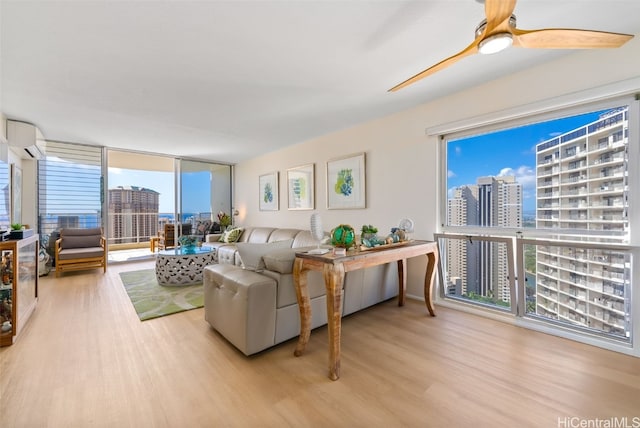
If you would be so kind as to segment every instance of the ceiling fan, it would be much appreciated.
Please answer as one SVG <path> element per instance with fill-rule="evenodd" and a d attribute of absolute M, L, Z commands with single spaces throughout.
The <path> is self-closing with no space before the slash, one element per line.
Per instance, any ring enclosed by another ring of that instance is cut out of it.
<path fill-rule="evenodd" d="M 513 13 L 517 0 L 484 0 L 486 19 L 482 20 L 475 31 L 476 38 L 470 45 L 456 54 L 432 66 L 388 90 L 392 92 L 401 89 L 451 65 L 463 58 L 477 53 L 488 54 L 495 53 L 512 46 L 526 48 L 568 49 L 614 48 L 619 47 L 635 36 L 632 35 L 581 29 L 564 29 L 560 28 L 532 30 L 521 30 L 516 28 L 516 18 Z"/>

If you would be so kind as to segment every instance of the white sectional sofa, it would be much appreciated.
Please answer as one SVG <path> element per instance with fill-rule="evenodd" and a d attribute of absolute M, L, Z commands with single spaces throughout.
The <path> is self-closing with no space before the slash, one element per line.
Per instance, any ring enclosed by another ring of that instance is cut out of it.
<path fill-rule="evenodd" d="M 299 335 L 299 312 L 293 280 L 293 265 L 296 252 L 315 248 L 316 242 L 308 231 L 296 229 L 283 229 L 263 227 L 244 228 L 238 243 L 226 243 L 218 241 L 220 235 L 208 235 L 205 245 L 217 248 L 217 263 L 206 267 L 204 273 L 205 320 L 245 355 L 254 354 Z M 392 263 L 347 273 L 344 280 L 343 315 L 347 315 L 398 295 L 398 277 L 396 264 Z M 312 311 L 312 329 L 326 324 L 326 303 L 324 282 L 320 272 L 308 272 L 308 282 Z M 242 265 L 255 265 L 258 260 L 260 265 L 257 270 L 249 270 Z M 242 257 L 243 253 L 247 260 L 243 264 Z"/>

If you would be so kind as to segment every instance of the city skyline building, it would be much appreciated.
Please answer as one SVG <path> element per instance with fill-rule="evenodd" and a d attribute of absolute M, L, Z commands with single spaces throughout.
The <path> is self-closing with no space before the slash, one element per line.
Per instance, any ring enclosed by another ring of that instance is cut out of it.
<path fill-rule="evenodd" d="M 446 252 L 447 272 L 449 273 L 450 289 L 447 293 L 460 296 L 468 294 L 469 290 L 468 283 L 468 278 L 477 278 L 476 263 L 469 264 L 468 260 L 475 260 L 474 251 L 475 247 L 465 240 L 457 239 L 450 239 L 446 241 Z M 459 226 L 465 226 L 471 224 L 477 224 L 478 220 L 477 193 L 477 186 L 471 185 L 458 187 L 453 190 L 453 196 L 447 200 L 447 214 L 450 225 Z"/>
<path fill-rule="evenodd" d="M 109 189 L 109 203 L 108 207 L 111 236 L 113 243 L 137 243 L 139 238 L 147 238 L 157 235 L 159 222 L 159 193 L 147 188 L 135 186 L 119 186 Z"/>
<path fill-rule="evenodd" d="M 536 206 L 536 225 L 538 229 L 584 230 L 584 234 L 599 235 L 604 239 L 623 240 L 629 230 L 628 204 L 628 106 L 604 113 L 597 120 L 536 145 Z M 605 332 L 629 337 L 629 303 L 630 259 L 621 252 L 582 249 L 565 246 L 540 246 L 536 247 L 536 298 L 535 313 L 542 316 Z"/>
<path fill-rule="evenodd" d="M 508 274 L 507 249 L 504 244 L 479 241 L 454 240 L 450 239 L 447 243 L 447 267 L 450 281 L 448 293 L 463 296 L 475 295 L 510 304 L 511 298 Z M 514 176 L 487 176 L 477 178 L 476 184 L 461 186 L 453 190 L 453 196 L 447 200 L 447 210 L 449 225 L 458 226 L 509 227 L 522 227 L 522 186 Z"/>

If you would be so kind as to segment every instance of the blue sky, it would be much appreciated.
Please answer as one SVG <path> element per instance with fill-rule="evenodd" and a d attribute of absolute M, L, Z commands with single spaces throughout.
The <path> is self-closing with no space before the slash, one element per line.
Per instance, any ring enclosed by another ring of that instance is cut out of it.
<path fill-rule="evenodd" d="M 515 175 L 518 182 L 522 184 L 524 196 L 523 208 L 525 212 L 535 211 L 535 146 L 541 142 L 580 127 L 597 119 L 603 111 L 591 113 L 524 126 L 472 137 L 449 141 L 447 151 L 447 163 L 448 175 L 447 186 L 449 190 L 466 184 L 475 184 L 478 177 L 488 176 Z"/>
<path fill-rule="evenodd" d="M 114 188 L 118 186 L 135 186 L 144 187 L 159 192 L 159 212 L 164 213 L 173 213 L 174 209 L 174 172 L 145 171 L 116 168 L 109 168 L 109 173 L 108 182 L 109 188 Z M 183 194 L 183 213 L 211 212 L 210 192 L 208 191 L 210 184 L 210 172 L 194 172 L 192 173 L 183 173 L 182 177 L 184 193 Z M 203 189 L 208 190 L 203 192 Z"/>

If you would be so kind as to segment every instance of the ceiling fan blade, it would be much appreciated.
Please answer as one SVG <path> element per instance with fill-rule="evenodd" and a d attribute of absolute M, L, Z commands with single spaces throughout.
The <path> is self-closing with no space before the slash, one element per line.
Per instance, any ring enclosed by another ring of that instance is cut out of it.
<path fill-rule="evenodd" d="M 516 0 L 485 0 L 485 12 L 487 24 L 484 32 L 481 37 L 484 37 L 491 34 L 497 30 L 501 32 L 510 30 L 509 24 L 509 19 L 513 13 L 516 5 Z"/>
<path fill-rule="evenodd" d="M 529 30 L 521 30 L 515 29 L 512 34 L 514 35 L 513 46 L 525 48 L 567 49 L 615 48 L 619 47 L 634 37 L 633 35 L 598 31 L 575 29 L 551 29 Z"/>
<path fill-rule="evenodd" d="M 478 44 L 480 40 L 476 39 L 466 48 L 460 52 L 432 66 L 408 79 L 388 90 L 388 92 L 394 92 L 420 80 L 445 68 L 453 64 L 463 58 L 478 52 Z"/>

